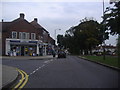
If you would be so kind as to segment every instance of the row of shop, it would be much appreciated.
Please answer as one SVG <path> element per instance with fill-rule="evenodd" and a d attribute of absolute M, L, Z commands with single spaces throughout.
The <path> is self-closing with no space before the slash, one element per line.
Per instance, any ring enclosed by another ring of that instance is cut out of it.
<path fill-rule="evenodd" d="M 53 48 L 54 50 L 54 46 L 50 44 L 46 43 L 41 42 L 43 41 L 35 40 L 29 40 L 15 39 L 6 39 L 6 55 L 13 56 L 38 56 L 51 55 L 52 53 Z"/>

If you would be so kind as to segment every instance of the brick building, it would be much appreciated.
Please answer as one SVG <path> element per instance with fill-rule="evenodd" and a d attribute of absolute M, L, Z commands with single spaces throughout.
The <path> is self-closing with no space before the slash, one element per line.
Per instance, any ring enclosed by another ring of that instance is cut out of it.
<path fill-rule="evenodd" d="M 4 22 L 3 19 L 1 23 L 0 21 L 1 24 L 2 22 L 2 55 L 24 56 L 41 55 L 47 55 L 49 50 L 48 46 L 50 47 L 54 47 L 55 43 L 55 40 L 51 38 L 49 32 L 45 29 L 39 24 L 38 25 L 37 18 L 35 18 L 32 22 L 28 22 L 24 17 L 26 16 L 22 13 L 21 13 L 19 18 L 16 19 L 11 22 Z M 52 39 L 49 39 L 50 38 Z"/>

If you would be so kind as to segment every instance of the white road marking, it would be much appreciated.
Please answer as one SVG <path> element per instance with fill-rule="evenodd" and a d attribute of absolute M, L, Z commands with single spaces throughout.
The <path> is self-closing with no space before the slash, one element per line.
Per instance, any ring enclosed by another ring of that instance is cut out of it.
<path fill-rule="evenodd" d="M 40 69 L 42 67 L 37 68 Z"/>
<path fill-rule="evenodd" d="M 40 67 L 44 67 L 45 65 L 44 64 Z"/>
<path fill-rule="evenodd" d="M 47 63 L 51 61 L 49 61 L 44 61 L 44 63 Z"/>
<path fill-rule="evenodd" d="M 35 73 L 35 71 L 32 72 Z"/>
<path fill-rule="evenodd" d="M 27 76 L 29 76 L 33 74 L 40 69 L 46 65 L 44 64 L 41 66 L 40 66 L 31 73 Z M 47 64 L 48 63 L 51 61 L 53 61 L 53 59 L 46 61 L 43 62 Z"/>
<path fill-rule="evenodd" d="M 33 73 L 30 73 L 31 76 Z"/>
<path fill-rule="evenodd" d="M 40 69 L 38 68 L 37 68 L 36 71 Z"/>

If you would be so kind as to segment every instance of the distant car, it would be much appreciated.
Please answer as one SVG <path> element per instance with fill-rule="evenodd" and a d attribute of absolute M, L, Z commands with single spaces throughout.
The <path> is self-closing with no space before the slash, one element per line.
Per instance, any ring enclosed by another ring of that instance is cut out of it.
<path fill-rule="evenodd" d="M 58 58 L 66 58 L 66 53 L 63 51 L 58 51 Z"/>

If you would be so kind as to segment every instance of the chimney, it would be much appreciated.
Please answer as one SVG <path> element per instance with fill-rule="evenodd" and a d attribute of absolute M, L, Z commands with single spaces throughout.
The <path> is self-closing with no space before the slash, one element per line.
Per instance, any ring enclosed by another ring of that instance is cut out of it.
<path fill-rule="evenodd" d="M 20 13 L 20 18 L 23 19 L 24 19 L 24 15 L 25 17 L 24 13 Z"/>
<path fill-rule="evenodd" d="M 34 18 L 34 21 L 37 22 L 38 21 L 37 18 Z"/>

